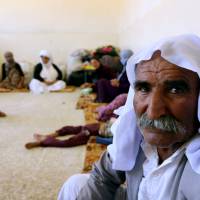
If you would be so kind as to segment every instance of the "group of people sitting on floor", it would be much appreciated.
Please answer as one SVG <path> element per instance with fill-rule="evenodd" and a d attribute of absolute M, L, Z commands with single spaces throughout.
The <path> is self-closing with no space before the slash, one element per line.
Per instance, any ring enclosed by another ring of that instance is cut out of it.
<path fill-rule="evenodd" d="M 109 130 L 105 130 L 105 127 L 110 130 L 110 127 L 117 117 L 114 113 L 114 111 L 125 104 L 129 87 L 129 82 L 126 73 L 126 69 L 125 67 L 128 60 L 133 54 L 131 50 L 123 50 L 120 54 L 120 58 L 123 68 L 120 74 L 116 78 L 111 69 L 105 66 L 101 65 L 99 61 L 93 57 L 89 59 L 91 65 L 95 67 L 95 72 L 91 76 L 92 78 L 90 83 L 86 83 L 82 85 L 83 88 L 88 87 L 92 87 L 93 91 L 97 93 L 97 102 L 104 102 L 109 103 L 108 105 L 99 107 L 96 111 L 98 114 L 98 120 L 106 122 L 106 125 L 100 127 L 100 123 L 88 124 L 84 126 L 66 126 L 50 134 L 40 135 L 42 134 L 34 134 L 35 141 L 27 144 L 24 146 L 28 149 L 31 149 L 35 147 L 69 147 L 81 145 L 86 144 L 91 136 L 93 136 L 109 134 Z M 64 140 L 59 140 L 57 137 L 67 135 L 76 135 Z M 99 77 L 96 79 L 97 75 Z M 96 81 L 95 83 L 94 78 Z"/>
<path fill-rule="evenodd" d="M 97 102 L 103 102 L 110 103 L 114 98 L 120 94 L 128 92 L 129 84 L 127 77 L 126 72 L 125 66 L 127 61 L 131 56 L 133 54 L 131 50 L 122 50 L 119 54 L 120 62 L 122 68 L 119 72 L 109 66 L 102 64 L 101 59 L 103 57 L 103 53 L 101 56 L 94 53 L 91 55 L 84 56 L 82 59 L 84 60 L 83 65 L 83 69 L 78 71 L 87 79 L 82 83 L 81 88 L 90 88 L 93 92 L 97 93 Z M 29 84 L 29 88 L 32 92 L 37 94 L 44 93 L 52 91 L 58 91 L 63 89 L 66 87 L 66 83 L 63 79 L 63 75 L 60 69 L 53 63 L 52 58 L 49 52 L 43 49 L 40 53 L 40 63 L 36 65 L 34 69 L 33 78 Z M 25 81 L 24 74 L 22 70 L 20 65 L 15 61 L 14 56 L 12 52 L 6 52 L 4 56 L 5 58 L 5 62 L 2 66 L 2 79 L 0 83 L 0 89 L 21 89 L 25 87 L 24 82 Z M 75 79 L 72 81 L 73 73 L 67 82 L 68 85 L 76 81 Z M 87 68 L 88 65 L 91 68 Z"/>
<path fill-rule="evenodd" d="M 58 67 L 52 62 L 50 54 L 47 51 L 43 50 L 40 53 L 40 63 L 36 65 L 34 71 L 33 78 L 29 85 L 30 90 L 35 93 L 43 93 L 49 91 L 53 91 L 60 90 L 66 87 L 66 83 L 62 80 L 62 73 Z M 14 56 L 12 52 L 6 52 L 4 56 L 6 62 L 2 65 L 2 80 L 0 83 L 0 88 L 7 89 L 21 89 L 25 87 L 24 82 L 25 81 L 24 74 L 22 70 L 20 65 L 15 61 Z"/>
<path fill-rule="evenodd" d="M 80 88 L 91 88 L 97 95 L 96 102 L 100 102 L 110 103 L 106 106 L 102 106 L 95 111 L 98 113 L 98 120 L 106 122 L 106 126 L 100 126 L 100 123 L 90 124 L 83 126 L 74 127 L 70 126 L 66 126 L 50 134 L 44 135 L 34 134 L 35 141 L 27 144 L 24 146 L 28 149 L 41 146 L 44 147 L 69 147 L 86 144 L 91 135 L 105 135 L 105 133 L 110 134 L 108 130 L 116 118 L 114 110 L 124 105 L 126 100 L 129 87 L 129 82 L 126 73 L 126 69 L 125 67 L 128 60 L 133 54 L 131 50 L 123 50 L 119 53 L 120 63 L 123 66 L 120 73 L 108 66 L 103 65 L 100 60 L 104 54 L 99 55 L 99 53 L 93 53 L 93 55 L 83 55 L 83 66 L 92 66 L 93 68 L 90 67 L 91 72 L 88 76 L 88 81 L 82 84 Z M 62 71 L 53 63 L 51 55 L 45 50 L 40 51 L 40 63 L 35 66 L 33 77 L 29 85 L 30 90 L 34 93 L 43 93 L 60 90 L 66 87 L 66 83 L 62 79 Z M 10 52 L 5 52 L 5 58 L 6 62 L 2 65 L 2 70 L 3 74 L 0 88 L 13 89 L 15 88 L 20 89 L 24 87 L 24 74 L 19 64 L 15 62 L 14 55 Z M 63 136 L 66 135 L 76 135 L 66 140 L 60 140 L 56 138 L 59 136 Z M 84 76 L 85 71 L 81 70 Z"/>

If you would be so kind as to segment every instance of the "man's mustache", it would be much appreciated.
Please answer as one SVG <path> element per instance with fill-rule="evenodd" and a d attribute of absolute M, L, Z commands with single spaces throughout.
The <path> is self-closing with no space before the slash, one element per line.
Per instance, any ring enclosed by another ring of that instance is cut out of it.
<path fill-rule="evenodd" d="M 155 120 L 152 120 L 147 117 L 147 113 L 143 113 L 140 117 L 139 116 L 137 121 L 139 126 L 142 129 L 149 128 L 158 129 L 167 132 L 176 134 L 178 133 L 182 133 L 182 134 L 186 133 L 186 130 L 184 126 L 172 116 L 169 115 L 163 116 Z"/>

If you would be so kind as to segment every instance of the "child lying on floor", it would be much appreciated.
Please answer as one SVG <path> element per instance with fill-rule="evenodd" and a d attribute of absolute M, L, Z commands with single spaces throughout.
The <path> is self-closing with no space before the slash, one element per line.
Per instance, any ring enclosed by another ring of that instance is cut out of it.
<path fill-rule="evenodd" d="M 70 147 L 82 145 L 87 144 L 88 141 L 91 135 L 92 136 L 102 135 L 102 133 L 104 133 L 105 128 L 99 125 L 101 124 L 97 123 L 92 123 L 94 124 L 90 124 L 83 126 L 66 126 L 58 130 L 51 134 L 47 135 L 34 134 L 34 138 L 36 141 L 37 142 L 28 143 L 24 146 L 28 149 L 31 149 L 35 147 L 61 147 L 59 148 L 66 147 Z M 61 140 L 57 139 L 57 137 L 69 135 L 73 135 L 71 134 L 75 135 L 65 140 Z M 111 136 L 109 135 L 103 135 L 106 136 Z"/>
<path fill-rule="evenodd" d="M 101 107 L 99 108 L 101 112 L 99 112 L 99 118 L 101 121 L 102 115 L 105 122 L 105 116 L 107 120 L 107 121 L 105 125 L 100 125 L 100 123 L 96 123 L 88 124 L 84 126 L 66 126 L 58 130 L 51 134 L 45 135 L 38 134 L 34 134 L 34 136 L 35 142 L 33 142 L 25 144 L 26 149 L 31 149 L 37 147 L 71 147 L 86 144 L 91 136 L 95 136 L 99 135 L 107 137 L 111 136 L 110 128 L 116 118 L 111 118 L 114 111 L 116 109 L 124 105 L 126 101 L 127 94 L 124 94 L 119 96 L 109 104 L 107 106 Z M 60 140 L 56 138 L 62 136 L 67 136 L 65 135 L 75 135 L 65 140 Z"/>

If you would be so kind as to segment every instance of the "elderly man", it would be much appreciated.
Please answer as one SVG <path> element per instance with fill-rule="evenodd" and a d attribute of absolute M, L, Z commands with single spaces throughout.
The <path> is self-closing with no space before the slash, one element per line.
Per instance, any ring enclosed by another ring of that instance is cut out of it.
<path fill-rule="evenodd" d="M 4 55 L 5 61 L 6 61 L 2 66 L 2 82 L 0 82 L 0 88 L 11 89 L 20 89 L 24 87 L 24 75 L 22 70 L 19 64 L 15 62 L 14 56 L 12 52 L 6 52 Z"/>
<path fill-rule="evenodd" d="M 100 160 L 96 163 L 93 170 L 90 175 L 77 175 L 70 178 L 61 189 L 58 200 L 110 200 L 117 199 L 121 200 L 125 199 L 132 200 L 200 200 L 200 137 L 199 133 L 200 109 L 199 101 L 200 81 L 200 38 L 193 35 L 184 35 L 176 37 L 168 38 L 157 43 L 150 48 L 132 57 L 129 62 L 127 68 L 127 73 L 131 86 L 127 102 L 117 121 L 113 126 L 114 138 L 114 142 L 102 156 Z M 123 187 L 122 183 L 127 183 Z"/>

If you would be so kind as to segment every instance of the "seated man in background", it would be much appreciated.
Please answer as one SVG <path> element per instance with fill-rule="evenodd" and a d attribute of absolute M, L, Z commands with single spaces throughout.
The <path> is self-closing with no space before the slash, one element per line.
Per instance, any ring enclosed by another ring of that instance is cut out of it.
<path fill-rule="evenodd" d="M 114 137 L 113 142 L 95 165 L 90 175 L 76 175 L 72 177 L 65 183 L 60 192 L 58 200 L 126 200 L 144 200 L 148 199 L 157 200 L 199 200 L 200 182 L 200 106 L 200 65 L 200 38 L 194 35 L 183 35 L 165 39 L 160 41 L 154 45 L 138 54 L 130 59 L 127 66 L 127 73 L 131 86 L 126 104 L 119 117 L 112 128 Z M 126 182 L 126 187 L 120 186 Z"/>
<path fill-rule="evenodd" d="M 53 91 L 58 91 L 64 89 L 66 86 L 65 82 L 62 79 L 62 73 L 60 69 L 54 64 L 53 65 L 52 59 L 50 55 L 46 50 L 42 50 L 40 53 L 40 63 L 35 66 L 35 68 L 33 78 L 34 78 L 30 83 L 29 87 L 32 92 L 38 94 Z"/>
<path fill-rule="evenodd" d="M 6 52 L 4 56 L 6 62 L 2 65 L 2 80 L 0 83 L 0 88 L 9 89 L 20 89 L 24 87 L 24 75 L 22 70 L 19 64 L 15 62 L 15 60 L 12 52 Z"/>

